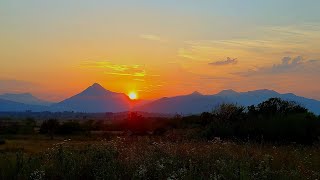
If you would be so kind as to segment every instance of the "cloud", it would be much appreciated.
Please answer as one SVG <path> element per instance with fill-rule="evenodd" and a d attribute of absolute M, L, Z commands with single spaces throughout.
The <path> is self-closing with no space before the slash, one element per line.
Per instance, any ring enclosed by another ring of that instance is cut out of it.
<path fill-rule="evenodd" d="M 161 43 L 168 42 L 168 40 L 163 38 L 156 35 L 148 34 L 143 34 L 139 36 L 141 37 L 140 38 L 147 40 L 161 42 Z"/>
<path fill-rule="evenodd" d="M 84 61 L 83 63 L 82 61 L 81 67 L 92 68 L 99 68 L 110 69 L 114 71 L 123 72 L 124 72 L 129 70 L 138 69 L 142 66 L 138 65 L 131 65 L 115 64 L 108 61 Z"/>
<path fill-rule="evenodd" d="M 132 65 L 118 64 L 112 63 L 108 61 L 84 61 L 80 66 L 80 67 L 85 68 L 100 69 L 106 74 L 120 76 L 129 76 L 142 78 L 148 76 L 158 76 L 160 75 L 150 74 L 148 73 L 144 66 L 135 64 L 136 65 Z"/>
<path fill-rule="evenodd" d="M 104 73 L 114 75 L 125 76 L 130 76 L 139 77 L 143 77 L 147 75 L 145 70 L 143 70 L 139 72 L 128 73 L 124 73 L 110 72 L 106 72 Z"/>
<path fill-rule="evenodd" d="M 245 59 L 244 65 L 247 62 L 268 61 L 272 58 L 273 59 L 284 56 L 296 56 L 300 55 L 305 56 L 320 57 L 320 49 L 318 45 L 320 40 L 320 23 L 315 25 L 280 26 L 263 26 L 258 28 L 253 32 L 248 32 L 251 34 L 243 38 L 229 38 L 210 39 L 200 40 L 194 39 L 185 41 L 182 47 L 178 48 L 177 54 L 180 58 L 198 61 L 207 62 L 208 59 L 215 59 L 233 54 L 240 59 Z"/>
<path fill-rule="evenodd" d="M 82 62 L 82 63 L 80 66 L 84 68 L 96 68 L 103 69 L 104 73 L 113 75 L 126 76 L 144 77 L 146 74 L 146 70 L 140 65 L 133 65 L 115 64 L 108 61 L 84 61 L 86 62 Z"/>
<path fill-rule="evenodd" d="M 281 63 L 272 65 L 273 66 L 260 67 L 254 68 L 256 69 L 251 69 L 245 72 L 239 72 L 234 74 L 236 74 L 245 76 L 256 75 L 268 75 L 266 74 L 273 75 L 278 74 L 293 73 L 297 74 L 298 73 L 305 73 L 307 74 L 313 72 L 318 72 L 317 68 L 319 68 L 320 66 L 319 60 L 304 60 L 302 56 L 298 56 L 294 58 L 290 57 L 286 57 L 282 58 Z"/>
<path fill-rule="evenodd" d="M 236 58 L 232 59 L 229 57 L 228 56 L 226 60 L 217 61 L 213 62 L 207 64 L 215 66 L 229 65 L 233 65 L 238 63 L 238 60 Z"/>

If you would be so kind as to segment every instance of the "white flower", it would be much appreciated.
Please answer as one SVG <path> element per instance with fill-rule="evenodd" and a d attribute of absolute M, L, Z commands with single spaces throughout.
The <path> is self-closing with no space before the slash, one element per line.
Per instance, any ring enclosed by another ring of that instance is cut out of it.
<path fill-rule="evenodd" d="M 30 178 L 30 179 L 35 180 L 40 180 L 44 179 L 45 173 L 45 171 L 42 171 L 37 169 L 36 171 L 35 169 L 35 171 L 31 173 Z"/>

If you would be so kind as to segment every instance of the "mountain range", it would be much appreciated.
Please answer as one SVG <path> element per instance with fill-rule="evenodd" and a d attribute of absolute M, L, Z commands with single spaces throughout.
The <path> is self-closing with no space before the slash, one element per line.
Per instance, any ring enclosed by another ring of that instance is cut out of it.
<path fill-rule="evenodd" d="M 294 101 L 313 112 L 316 114 L 320 114 L 320 101 L 315 100 L 297 96 L 291 93 L 281 94 L 275 91 L 271 90 L 263 89 L 264 90 L 259 90 L 244 92 L 238 92 L 231 90 L 224 90 L 216 94 L 212 95 L 203 95 L 197 92 L 188 95 L 172 97 L 168 98 L 163 98 L 154 101 L 150 103 L 137 108 L 137 110 L 146 112 L 161 113 L 171 113 L 194 114 L 205 112 L 203 111 L 211 112 L 214 108 L 223 103 L 230 103 L 237 104 L 243 106 L 256 105 L 271 98 L 277 97 L 285 100 Z"/>
<path fill-rule="evenodd" d="M 100 85 L 95 83 L 83 91 L 69 98 L 57 103 L 52 103 L 39 99 L 28 93 L 20 94 L 6 94 L 0 95 L 0 111 L 15 111 L 19 112 L 29 110 L 38 112 L 39 111 L 50 111 L 54 112 L 61 111 L 90 112 L 113 112 L 138 111 L 154 113 L 173 114 L 177 113 L 182 114 L 195 114 L 207 111 L 211 111 L 220 104 L 225 103 L 235 103 L 244 106 L 255 105 L 273 97 L 278 97 L 287 100 L 294 101 L 307 108 L 312 112 L 319 115 L 320 113 L 320 101 L 299 96 L 297 96 L 291 93 L 282 94 L 275 91 L 266 89 L 244 92 L 237 92 L 233 90 L 225 90 L 213 95 L 204 95 L 198 92 L 186 95 L 171 97 L 165 97 L 154 101 L 138 100 L 130 100 L 126 94 L 122 93 L 118 93 L 107 90 Z"/>
<path fill-rule="evenodd" d="M 0 95 L 0 99 L 5 100 L 21 103 L 32 105 L 48 106 L 54 103 L 48 101 L 42 100 L 36 97 L 29 93 L 14 94 L 12 93 L 7 93 L 5 94 Z"/>

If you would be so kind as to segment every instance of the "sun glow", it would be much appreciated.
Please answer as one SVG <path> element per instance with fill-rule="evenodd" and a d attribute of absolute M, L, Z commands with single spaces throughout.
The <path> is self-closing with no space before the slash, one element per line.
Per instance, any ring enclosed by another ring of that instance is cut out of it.
<path fill-rule="evenodd" d="M 128 95 L 131 100 L 136 100 L 138 97 L 136 92 L 130 92 Z"/>

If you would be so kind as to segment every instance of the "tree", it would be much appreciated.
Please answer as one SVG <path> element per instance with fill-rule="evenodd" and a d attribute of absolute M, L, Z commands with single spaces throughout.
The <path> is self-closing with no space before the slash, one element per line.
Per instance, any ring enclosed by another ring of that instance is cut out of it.
<path fill-rule="evenodd" d="M 241 106 L 238 106 L 234 104 L 222 104 L 216 108 L 212 114 L 220 120 L 225 121 L 238 121 L 243 119 L 245 114 L 245 108 Z"/>
<path fill-rule="evenodd" d="M 59 120 L 53 119 L 49 119 L 48 121 L 44 121 L 41 126 L 40 129 L 40 133 L 44 134 L 48 134 L 49 135 L 51 140 L 54 138 L 54 134 L 55 134 L 60 125 L 58 121 Z"/>
<path fill-rule="evenodd" d="M 271 98 L 261 103 L 257 106 L 257 111 L 262 114 L 268 116 L 278 115 L 280 114 L 285 115 L 291 113 L 307 113 L 308 111 L 307 109 L 301 106 L 295 102 L 291 101 L 286 101 L 279 98 Z"/>

